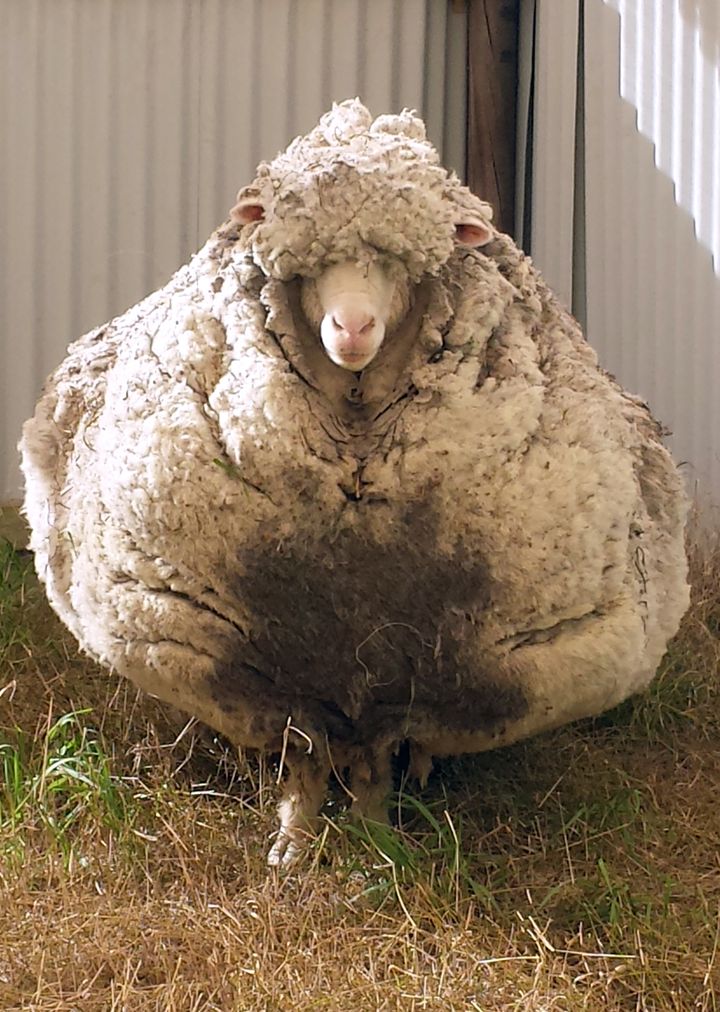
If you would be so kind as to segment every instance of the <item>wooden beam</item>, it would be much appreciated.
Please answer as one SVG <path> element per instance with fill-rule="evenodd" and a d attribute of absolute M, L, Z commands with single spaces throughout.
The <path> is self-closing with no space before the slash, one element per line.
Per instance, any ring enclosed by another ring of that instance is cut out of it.
<path fill-rule="evenodd" d="M 479 196 L 493 206 L 495 213 L 494 221 L 501 230 L 512 233 L 514 228 L 515 160 L 516 138 L 516 111 L 518 64 L 518 35 L 520 0 L 469 0 L 468 17 L 468 60 L 469 78 L 467 172 L 468 186 Z"/>

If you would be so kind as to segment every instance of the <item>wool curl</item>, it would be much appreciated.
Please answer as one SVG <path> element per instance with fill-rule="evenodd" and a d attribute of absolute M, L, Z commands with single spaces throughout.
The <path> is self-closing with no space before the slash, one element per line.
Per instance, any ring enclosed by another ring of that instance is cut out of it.
<path fill-rule="evenodd" d="M 295 140 L 271 162 L 260 163 L 255 180 L 238 194 L 238 199 L 256 199 L 267 208 L 266 220 L 246 226 L 243 239 L 250 247 L 255 261 L 265 274 L 285 281 L 295 275 L 314 276 L 328 263 L 350 260 L 362 262 L 379 254 L 400 259 L 413 283 L 425 276 L 436 276 L 452 254 L 455 225 L 467 217 L 490 224 L 493 210 L 474 195 L 440 165 L 436 149 L 426 140 L 424 122 L 407 110 L 399 115 L 382 115 L 373 121 L 367 109 L 356 99 L 334 105 L 309 134 Z"/>

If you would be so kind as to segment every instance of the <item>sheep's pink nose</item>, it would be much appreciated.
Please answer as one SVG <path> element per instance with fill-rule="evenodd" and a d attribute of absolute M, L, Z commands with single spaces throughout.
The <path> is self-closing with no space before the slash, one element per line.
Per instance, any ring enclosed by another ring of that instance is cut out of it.
<path fill-rule="evenodd" d="M 371 330 L 375 323 L 375 317 L 366 312 L 354 310 L 346 310 L 338 309 L 332 315 L 332 321 L 333 325 L 338 332 L 344 332 L 349 338 L 353 339 L 365 335 Z"/>

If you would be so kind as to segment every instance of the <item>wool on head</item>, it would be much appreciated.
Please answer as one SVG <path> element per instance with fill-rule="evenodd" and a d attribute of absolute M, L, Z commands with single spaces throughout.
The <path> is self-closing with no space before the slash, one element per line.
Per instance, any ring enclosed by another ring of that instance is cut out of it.
<path fill-rule="evenodd" d="M 265 218 L 247 226 L 253 257 L 266 275 L 285 280 L 296 274 L 312 277 L 327 263 L 354 260 L 360 262 L 378 254 L 399 258 L 415 283 L 425 275 L 436 275 L 452 253 L 456 224 L 469 216 L 489 224 L 492 211 L 440 165 L 437 152 L 426 139 L 423 121 L 407 111 L 397 116 L 385 115 L 374 120 L 358 99 L 336 105 L 307 136 L 298 138 L 274 160 L 260 165 L 255 180 L 238 194 L 238 203 L 256 203 L 265 208 Z"/>

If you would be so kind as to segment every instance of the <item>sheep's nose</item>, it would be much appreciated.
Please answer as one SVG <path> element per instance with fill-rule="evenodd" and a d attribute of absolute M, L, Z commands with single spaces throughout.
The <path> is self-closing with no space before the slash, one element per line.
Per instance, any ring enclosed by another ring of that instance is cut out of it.
<path fill-rule="evenodd" d="M 355 338 L 367 334 L 373 327 L 375 323 L 375 317 L 368 313 L 354 310 L 336 310 L 332 315 L 332 321 L 333 325 L 337 331 L 346 333 L 350 338 Z"/>

